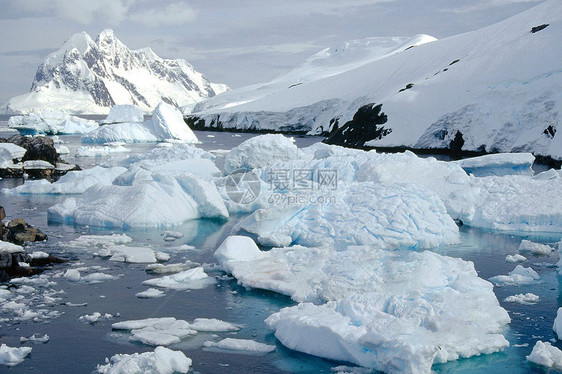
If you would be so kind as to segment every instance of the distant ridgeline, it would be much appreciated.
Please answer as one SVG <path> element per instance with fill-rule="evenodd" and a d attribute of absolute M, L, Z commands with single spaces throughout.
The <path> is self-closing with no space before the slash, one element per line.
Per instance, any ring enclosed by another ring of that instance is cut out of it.
<path fill-rule="evenodd" d="M 58 51 L 51 53 L 39 67 L 29 93 L 10 99 L 6 106 L 8 114 L 26 113 L 43 109 L 59 109 L 75 114 L 107 114 L 110 107 L 116 104 L 136 104 L 144 111 L 151 112 L 161 100 L 189 112 L 196 103 L 228 90 L 227 85 L 211 83 L 185 60 L 179 59 L 162 59 L 149 48 L 131 50 L 115 37 L 112 30 L 105 30 L 94 40 L 85 32 L 72 35 Z"/>
<path fill-rule="evenodd" d="M 370 38 L 355 40 L 319 52 L 291 71 L 267 83 L 242 88 L 227 92 L 197 104 L 187 120 L 193 127 L 221 130 L 302 133 L 328 136 L 326 142 L 351 147 L 367 148 L 372 147 L 389 150 L 414 149 L 429 152 L 444 152 L 458 154 L 509 152 L 531 152 L 540 160 L 549 160 L 558 165 L 562 162 L 562 133 L 559 128 L 562 121 L 562 44 L 559 39 L 562 34 L 562 1 L 548 0 L 530 9 L 489 27 L 440 40 L 424 35 L 407 38 Z"/>

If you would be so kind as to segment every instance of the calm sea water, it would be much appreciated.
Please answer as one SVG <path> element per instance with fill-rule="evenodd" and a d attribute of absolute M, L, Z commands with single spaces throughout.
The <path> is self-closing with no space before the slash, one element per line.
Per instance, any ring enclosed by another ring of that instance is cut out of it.
<path fill-rule="evenodd" d="M 181 291 L 167 291 L 165 297 L 156 299 L 138 299 L 134 294 L 148 288 L 140 283 L 152 277 L 144 272 L 145 265 L 116 263 L 86 254 L 68 253 L 58 245 L 84 234 L 107 234 L 120 231 L 48 224 L 46 209 L 63 200 L 66 196 L 13 196 L 0 194 L 0 205 L 4 206 L 10 218 L 21 217 L 48 234 L 49 241 L 33 245 L 29 250 L 41 250 L 70 259 L 68 263 L 55 266 L 44 274 L 51 275 L 77 265 L 105 267 L 104 273 L 115 275 L 117 279 L 94 285 L 75 284 L 62 279 L 53 279 L 57 284 L 54 289 L 63 291 L 61 303 L 87 304 L 81 307 L 58 305 L 50 307 L 65 313 L 47 323 L 22 322 L 17 324 L 3 323 L 0 329 L 0 342 L 12 346 L 20 346 L 19 337 L 37 334 L 50 336 L 49 343 L 32 345 L 32 354 L 22 363 L 12 368 L 0 367 L 0 372 L 19 373 L 90 373 L 108 357 L 120 353 L 152 351 L 150 347 L 128 341 L 128 335 L 111 331 L 111 324 L 117 321 L 153 317 L 173 317 L 190 321 L 198 317 L 215 318 L 242 324 L 243 328 L 233 336 L 275 345 L 275 352 L 263 355 L 232 353 L 202 348 L 203 342 L 212 338 L 211 334 L 201 334 L 169 348 L 181 350 L 193 360 L 193 371 L 201 373 L 330 373 L 333 367 L 342 364 L 292 351 L 279 344 L 263 322 L 270 314 L 294 303 L 287 297 L 271 292 L 242 288 L 232 279 L 223 279 L 214 285 L 201 290 Z M 558 306 L 562 304 L 558 277 L 554 265 L 558 260 L 558 254 L 544 257 L 528 256 L 533 268 L 542 276 L 542 282 L 531 286 L 494 288 L 503 307 L 509 311 L 512 321 L 505 334 L 512 346 L 503 352 L 433 366 L 435 371 L 441 373 L 543 373 L 542 369 L 529 363 L 525 359 L 538 339 L 546 341 L 556 338 L 551 328 Z M 148 245 L 171 254 L 170 264 L 187 260 L 203 263 L 214 263 L 213 252 L 230 233 L 232 227 L 241 217 L 234 216 L 224 224 L 206 220 L 192 221 L 173 229 L 183 233 L 184 237 L 171 243 L 164 241 L 163 230 L 132 230 L 125 232 L 139 245 Z M 545 235 L 508 234 L 461 227 L 462 245 L 439 248 L 440 253 L 473 261 L 480 276 L 485 279 L 500 274 L 507 274 L 515 265 L 504 262 L 506 254 L 515 254 L 522 238 L 544 243 L 553 244 L 561 239 L 559 235 Z M 196 132 L 205 150 L 228 149 L 255 135 L 207 132 Z M 531 292 L 541 296 L 538 304 L 528 306 L 502 302 L 508 295 Z M 78 321 L 79 316 L 94 312 L 120 314 L 118 318 L 87 324 Z M 63 140 L 72 151 L 79 146 L 79 137 L 63 136 Z M 22 183 L 20 179 L 2 179 L 0 188 L 10 188 Z M 295 138 L 300 147 L 312 144 L 319 138 Z M 68 160 L 88 167 L 100 161 L 92 159 Z M 151 149 L 152 145 L 126 146 L 139 153 Z M 171 249 L 182 244 L 194 245 L 196 250 L 180 251 Z M 0 137 L 10 133 L 0 126 Z M 220 338 L 232 335 L 219 333 Z M 222 164 L 220 155 L 216 164 Z"/>

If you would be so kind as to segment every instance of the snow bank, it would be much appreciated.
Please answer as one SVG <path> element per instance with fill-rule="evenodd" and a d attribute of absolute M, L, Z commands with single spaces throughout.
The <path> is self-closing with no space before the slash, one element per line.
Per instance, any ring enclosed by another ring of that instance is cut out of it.
<path fill-rule="evenodd" d="M 385 248 L 407 247 L 416 248 L 430 248 L 445 244 L 457 243 L 459 239 L 458 227 L 447 213 L 446 209 L 438 196 L 428 191 L 412 186 L 396 184 L 378 184 L 367 182 L 351 184 L 320 200 L 318 196 L 306 197 L 292 204 L 287 200 L 286 205 L 273 208 L 260 209 L 239 223 L 233 230 L 242 230 L 257 235 L 258 242 L 263 245 L 282 246 L 297 244 L 308 246 L 331 245 L 360 245 L 369 244 Z"/>
<path fill-rule="evenodd" d="M 108 124 L 128 122 L 132 123 L 144 121 L 144 114 L 140 107 L 135 105 L 127 104 L 120 105 L 116 105 L 112 106 L 106 119 L 100 121 L 100 124 Z"/>
<path fill-rule="evenodd" d="M 34 112 L 21 116 L 12 116 L 8 121 L 9 127 L 18 131 L 23 134 L 40 134 L 44 135 L 67 134 L 84 134 L 89 132 L 98 128 L 98 123 L 92 120 L 83 119 L 78 117 L 72 116 L 62 111 L 43 109 L 38 112 Z"/>
<path fill-rule="evenodd" d="M 174 351 L 160 346 L 155 348 L 154 352 L 149 352 L 129 354 L 117 354 L 106 360 L 106 365 L 97 365 L 97 372 L 103 374 L 140 374 L 144 373 L 161 374 L 188 373 L 193 361 L 184 355 L 182 351 Z"/>
<path fill-rule="evenodd" d="M 135 143 L 150 142 L 177 141 L 187 143 L 198 143 L 198 139 L 189 127 L 184 121 L 181 112 L 176 108 L 162 101 L 156 108 L 153 113 L 152 119 L 146 121 L 117 123 L 101 126 L 97 129 L 82 136 L 82 141 L 86 143 L 109 143 L 114 142 Z"/>
<path fill-rule="evenodd" d="M 531 153 L 501 153 L 499 154 L 492 154 L 455 161 L 459 165 L 469 174 L 480 177 L 495 175 L 499 176 L 510 175 L 524 175 L 533 176 L 534 172 L 532 168 L 535 158 Z"/>
<path fill-rule="evenodd" d="M 275 346 L 269 345 L 251 340 L 230 338 L 226 338 L 217 342 L 207 341 L 204 344 L 205 347 L 214 347 L 222 349 L 240 351 L 255 353 L 269 353 L 275 351 Z"/>
<path fill-rule="evenodd" d="M 48 209 L 48 220 L 54 222 L 94 226 L 123 228 L 136 227 L 162 227 L 180 224 L 188 220 L 201 218 L 222 219 L 228 218 L 228 212 L 221 197 L 213 184 L 190 176 L 175 178 L 159 175 L 155 175 L 153 180 L 141 182 L 130 186 L 111 185 L 107 186 L 99 185 L 92 186 L 79 198 L 68 198 L 63 202 Z"/>
<path fill-rule="evenodd" d="M 537 341 L 530 355 L 526 356 L 527 360 L 536 364 L 539 365 L 560 370 L 562 370 L 562 351 L 556 347 L 552 346 L 551 343 L 547 342 Z"/>
<path fill-rule="evenodd" d="M 16 348 L 10 347 L 3 343 L 0 347 L 0 364 L 8 366 L 14 366 L 22 362 L 31 352 L 32 348 L 28 347 L 24 347 Z"/>
<path fill-rule="evenodd" d="M 111 185 L 115 178 L 126 171 L 127 169 L 120 167 L 103 168 L 99 166 L 92 167 L 94 168 L 78 171 L 71 171 L 65 174 L 55 182 L 51 183 L 45 180 L 27 180 L 24 184 L 11 189 L 4 189 L 3 193 L 24 194 L 82 194 L 89 188 L 93 186 Z"/>
<path fill-rule="evenodd" d="M 297 159 L 300 155 L 299 150 L 289 138 L 279 134 L 267 134 L 250 138 L 231 150 L 225 157 L 225 161 L 224 170 L 228 175 L 238 170 L 248 170 L 267 167 L 277 162 Z"/>

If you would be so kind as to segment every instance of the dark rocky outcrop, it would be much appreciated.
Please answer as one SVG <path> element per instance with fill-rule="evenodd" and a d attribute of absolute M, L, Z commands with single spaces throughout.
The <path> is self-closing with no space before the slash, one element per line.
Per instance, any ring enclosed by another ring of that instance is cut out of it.
<path fill-rule="evenodd" d="M 544 29 L 550 25 L 548 24 L 543 24 L 538 26 L 532 27 L 531 32 L 531 33 L 535 33 Z"/>
<path fill-rule="evenodd" d="M 364 146 L 366 142 L 377 139 L 381 139 L 392 132 L 392 129 L 381 126 L 386 123 L 388 119 L 386 115 L 382 111 L 382 104 L 375 105 L 375 103 L 371 103 L 360 107 L 355 114 L 352 120 L 347 122 L 339 128 L 335 124 L 327 139 L 322 142 L 332 144 L 349 147 L 360 148 Z"/>
<path fill-rule="evenodd" d="M 19 135 L 15 135 L 9 138 L 0 138 L 0 143 L 12 143 L 23 148 L 27 151 L 22 158 L 13 160 L 14 164 L 13 167 L 8 167 L 0 169 L 0 177 L 7 177 L 12 178 L 23 177 L 25 173 L 32 178 L 46 178 L 57 177 L 63 175 L 67 172 L 73 170 L 81 170 L 78 166 L 69 167 L 61 158 L 55 147 L 52 139 L 47 137 L 39 136 L 31 137 Z M 26 161 L 45 161 L 53 167 L 36 167 L 21 165 Z"/>
<path fill-rule="evenodd" d="M 16 244 L 22 244 L 26 242 L 31 242 L 48 240 L 46 234 L 28 224 L 21 218 L 16 218 L 5 225 L 1 224 L 0 229 L 1 232 L 0 237 L 1 240 L 10 242 Z"/>

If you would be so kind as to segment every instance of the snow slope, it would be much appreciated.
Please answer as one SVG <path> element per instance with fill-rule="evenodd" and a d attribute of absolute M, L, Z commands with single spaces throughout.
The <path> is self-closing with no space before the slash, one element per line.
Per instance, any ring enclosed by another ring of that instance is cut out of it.
<path fill-rule="evenodd" d="M 268 83 L 234 90 L 197 105 L 191 121 L 201 126 L 214 127 L 249 129 L 272 129 L 280 131 L 303 131 L 318 133 L 333 129 L 336 122 L 340 127 L 350 120 L 361 106 L 372 103 L 380 104 L 388 119 L 381 127 L 390 131 L 380 139 L 367 141 L 368 145 L 389 147 L 402 146 L 420 148 L 449 148 L 455 137 L 462 136 L 462 150 L 485 150 L 489 152 L 528 152 L 562 160 L 562 135 L 556 133 L 562 107 L 562 70 L 559 63 L 562 53 L 559 37 L 562 33 L 562 2 L 550 0 L 520 14 L 488 27 L 437 41 L 427 36 L 417 36 L 410 40 L 398 38 L 384 39 L 366 39 L 350 42 L 343 46 L 322 51 L 294 70 Z M 533 28 L 547 24 L 546 28 L 532 33 Z"/>
<path fill-rule="evenodd" d="M 29 93 L 10 99 L 6 106 L 8 113 L 26 113 L 46 107 L 59 109 L 74 113 L 99 114 L 108 112 L 110 107 L 116 104 L 135 104 L 145 111 L 152 111 L 161 100 L 175 106 L 191 108 L 198 102 L 229 89 L 226 85 L 211 83 L 185 60 L 179 59 L 173 60 L 160 58 L 149 48 L 131 50 L 116 38 L 112 30 L 106 29 L 99 34 L 95 41 L 85 32 L 72 35 L 58 51 L 51 53 L 39 67 Z"/>

